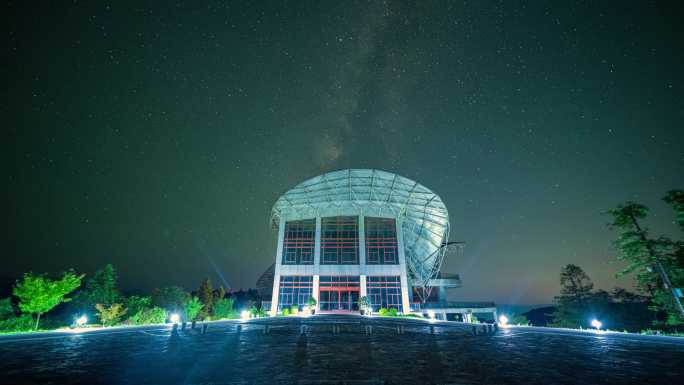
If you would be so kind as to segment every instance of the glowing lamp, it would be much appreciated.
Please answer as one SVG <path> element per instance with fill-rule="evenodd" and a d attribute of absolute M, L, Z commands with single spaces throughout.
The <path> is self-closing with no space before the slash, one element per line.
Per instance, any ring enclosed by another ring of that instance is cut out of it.
<path fill-rule="evenodd" d="M 250 317 L 250 312 L 246 310 L 243 310 L 241 313 L 241 319 L 244 320 L 248 320 Z"/>
<path fill-rule="evenodd" d="M 499 324 L 502 326 L 506 326 L 508 324 L 509 320 L 505 315 L 501 315 L 500 317 L 499 315 Z"/>
<path fill-rule="evenodd" d="M 428 310 L 427 312 L 429 319 L 431 322 L 435 320 L 435 312 L 432 310 Z"/>
<path fill-rule="evenodd" d="M 88 319 L 86 315 L 82 315 L 76 319 L 76 324 L 80 327 L 84 326 L 87 323 Z"/>
<path fill-rule="evenodd" d="M 176 324 L 180 322 L 180 318 L 179 314 L 175 313 L 173 313 L 172 315 L 171 313 L 169 320 L 170 318 L 171 323 L 172 323 Z"/>
<path fill-rule="evenodd" d="M 601 328 L 602 327 L 602 323 L 598 320 L 597 319 L 593 319 L 591 322 L 591 326 L 595 327 L 597 330 Z"/>

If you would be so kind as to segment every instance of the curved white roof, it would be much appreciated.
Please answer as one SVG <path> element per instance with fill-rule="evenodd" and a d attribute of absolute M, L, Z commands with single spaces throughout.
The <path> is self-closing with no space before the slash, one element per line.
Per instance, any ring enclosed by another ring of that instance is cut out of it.
<path fill-rule="evenodd" d="M 399 175 L 383 171 L 370 169 L 346 169 L 327 173 L 304 181 L 282 195 L 273 206 L 271 216 L 273 225 L 277 226 L 281 219 L 292 220 L 327 216 L 361 214 L 372 216 L 397 217 L 402 220 L 402 232 L 407 266 L 413 275 L 414 285 L 423 285 L 437 274 L 443 261 L 445 249 L 442 245 L 448 241 L 449 231 L 448 211 L 441 199 L 432 191 L 419 183 Z"/>

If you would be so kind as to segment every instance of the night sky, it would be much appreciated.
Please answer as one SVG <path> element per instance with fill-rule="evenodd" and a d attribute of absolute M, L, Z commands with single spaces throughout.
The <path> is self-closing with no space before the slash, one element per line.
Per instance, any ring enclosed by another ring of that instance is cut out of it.
<path fill-rule="evenodd" d="M 486 2 L 319 2 L 188 2 L 130 3 L 16 1 L 3 5 L 2 169 L 4 205 L 0 277 L 13 280 L 25 271 L 54 272 L 69 268 L 88 273 L 110 262 L 118 268 L 122 288 L 129 291 L 178 284 L 194 290 L 205 275 L 234 288 L 250 287 L 275 258 L 275 233 L 269 226 L 269 210 L 279 195 L 303 180 L 328 171 L 346 168 L 378 168 L 417 180 L 440 195 L 450 211 L 453 239 L 468 243 L 462 255 L 451 256 L 444 270 L 461 274 L 464 287 L 454 292 L 454 299 L 526 304 L 550 302 L 559 289 L 558 272 L 565 263 L 580 264 L 601 288 L 630 285 L 631 279 L 615 280 L 611 233 L 601 212 L 625 200 L 638 200 L 652 207 L 655 215 L 648 224 L 655 231 L 676 234 L 671 211 L 660 199 L 668 189 L 684 188 L 684 63 L 682 11 L 675 2 Z"/>

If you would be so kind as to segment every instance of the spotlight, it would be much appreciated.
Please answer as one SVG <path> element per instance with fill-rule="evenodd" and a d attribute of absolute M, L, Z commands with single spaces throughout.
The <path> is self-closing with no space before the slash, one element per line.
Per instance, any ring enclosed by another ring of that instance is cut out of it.
<path fill-rule="evenodd" d="M 172 323 L 176 324 L 180 322 L 180 316 L 176 313 L 174 313 L 170 315 L 170 319 L 171 323 Z"/>
<path fill-rule="evenodd" d="M 507 326 L 507 325 L 509 321 L 508 317 L 504 316 L 506 315 L 503 315 L 499 316 L 499 324 L 502 326 Z"/>
<path fill-rule="evenodd" d="M 593 319 L 591 322 L 591 326 L 595 327 L 599 331 L 602 326 L 602 322 L 596 319 Z"/>
<path fill-rule="evenodd" d="M 427 311 L 428 317 L 430 322 L 434 322 L 435 320 L 435 312 L 433 310 L 429 310 Z"/>
<path fill-rule="evenodd" d="M 244 320 L 248 320 L 250 317 L 250 312 L 247 310 L 243 310 L 241 313 L 241 319 Z"/>
<path fill-rule="evenodd" d="M 86 315 L 81 315 L 83 316 L 78 317 L 75 322 L 80 327 L 84 326 L 87 323 L 88 319 Z"/>

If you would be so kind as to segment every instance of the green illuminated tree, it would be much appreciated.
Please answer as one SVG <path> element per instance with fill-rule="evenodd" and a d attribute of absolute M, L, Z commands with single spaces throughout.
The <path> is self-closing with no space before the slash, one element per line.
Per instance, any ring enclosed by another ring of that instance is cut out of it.
<path fill-rule="evenodd" d="M 205 305 L 202 303 L 198 297 L 193 297 L 185 303 L 185 313 L 188 321 L 192 321 L 196 319 L 202 309 Z"/>
<path fill-rule="evenodd" d="M 88 299 L 93 305 L 99 303 L 108 306 L 109 306 L 115 303 L 119 300 L 120 296 L 117 286 L 117 276 L 116 271 L 111 264 L 106 264 L 104 268 L 99 270 L 94 273 L 93 277 L 88 280 L 86 284 L 86 291 Z"/>
<path fill-rule="evenodd" d="M 156 288 L 152 295 L 152 304 L 160 307 L 170 312 L 179 312 L 184 311 L 186 302 L 190 299 L 190 295 L 182 288 L 178 286 L 170 286 L 157 289 Z"/>
<path fill-rule="evenodd" d="M 228 297 L 220 300 L 215 303 L 214 308 L 214 319 L 233 318 L 237 318 L 237 312 L 234 308 L 235 301 L 233 297 Z"/>
<path fill-rule="evenodd" d="M 24 274 L 23 279 L 17 282 L 12 293 L 19 299 L 19 308 L 23 313 L 36 314 L 35 328 L 37 331 L 39 324 L 41 315 L 49 311 L 62 302 L 67 302 L 71 299 L 64 297 L 72 292 L 80 286 L 84 275 L 77 275 L 73 272 L 65 272 L 60 279 L 53 280 L 43 275 L 35 275 L 31 273 Z"/>
<path fill-rule="evenodd" d="M 617 275 L 634 274 L 637 288 L 651 299 L 653 309 L 665 312 L 667 316 L 666 323 L 670 325 L 677 325 L 684 322 L 684 309 L 679 299 L 676 295 L 676 288 L 684 285 L 684 244 L 680 241 L 673 241 L 663 236 L 654 239 L 649 236 L 648 229 L 642 226 L 640 222 L 648 216 L 648 207 L 634 202 L 627 202 L 607 212 L 613 218 L 608 227 L 618 232 L 618 237 L 614 244 L 618 252 L 617 260 L 624 262 L 628 265 Z M 664 200 L 673 206 L 677 214 L 677 221 L 681 224 L 684 208 L 684 192 L 679 190 L 669 191 Z"/>

